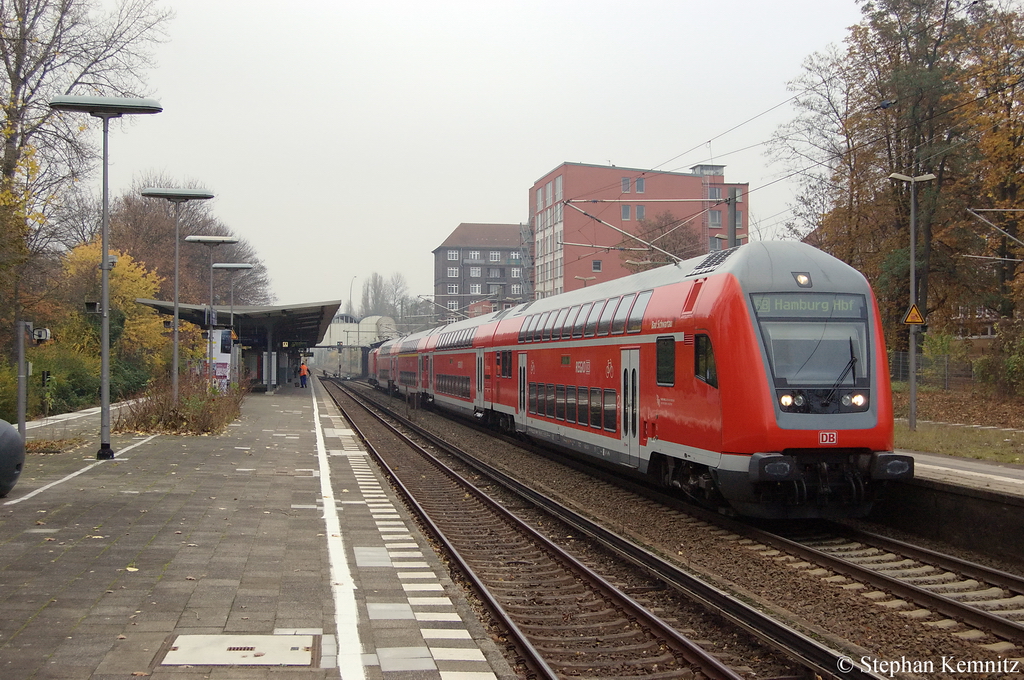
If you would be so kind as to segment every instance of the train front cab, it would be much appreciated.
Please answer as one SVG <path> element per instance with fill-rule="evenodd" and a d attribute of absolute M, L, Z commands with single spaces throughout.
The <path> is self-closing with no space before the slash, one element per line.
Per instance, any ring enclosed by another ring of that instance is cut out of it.
<path fill-rule="evenodd" d="M 723 404 L 723 453 L 721 463 L 713 473 L 717 487 L 733 508 L 744 515 L 777 518 L 855 517 L 866 515 L 886 481 L 907 479 L 913 476 L 913 457 L 893 453 L 891 399 L 880 319 L 868 284 L 840 286 L 841 292 L 812 289 L 810 275 L 797 271 L 793 288 L 750 293 L 740 290 L 733 300 L 749 310 L 743 315 L 753 320 L 750 333 L 732 333 L 729 357 L 750 356 L 765 369 L 749 371 L 744 381 L 719 362 Z"/>

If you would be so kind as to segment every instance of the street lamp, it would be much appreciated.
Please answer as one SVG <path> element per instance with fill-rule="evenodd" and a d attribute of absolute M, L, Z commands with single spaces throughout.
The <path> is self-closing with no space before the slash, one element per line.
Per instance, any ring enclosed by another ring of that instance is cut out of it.
<path fill-rule="evenodd" d="M 166 199 L 174 204 L 175 212 L 175 243 L 174 266 L 173 329 L 172 388 L 173 403 L 177 406 L 179 394 L 179 288 L 180 250 L 180 212 L 181 204 L 191 200 L 205 200 L 213 198 L 213 194 L 202 190 L 196 190 L 176 188 L 146 188 L 141 191 L 141 195 L 145 197 L 153 197 Z"/>
<path fill-rule="evenodd" d="M 916 261 L 916 184 L 920 182 L 929 181 L 936 179 L 936 175 L 929 173 L 914 177 L 909 176 L 898 173 L 891 173 L 888 178 L 909 183 L 911 191 L 910 220 L 910 310 L 917 304 Z M 910 431 L 916 431 L 916 398 L 917 394 L 916 357 L 916 345 L 917 323 L 909 323 L 909 410 L 908 417 Z"/>
<path fill-rule="evenodd" d="M 596 276 L 592 276 L 586 277 L 576 275 L 578 276 L 574 276 L 574 279 L 583 281 L 583 287 L 585 288 L 588 282 L 596 279 Z"/>
<path fill-rule="evenodd" d="M 215 269 L 227 270 L 229 274 L 230 284 L 230 327 L 232 334 L 234 325 L 233 316 L 234 297 L 233 293 L 234 287 L 234 273 L 239 270 L 246 270 L 251 269 L 255 266 L 250 263 L 215 263 L 211 266 Z M 232 383 L 237 383 L 237 368 L 234 354 L 234 344 L 232 343 L 231 361 Z"/>
<path fill-rule="evenodd" d="M 209 247 L 210 268 L 209 285 L 210 302 L 207 339 L 207 369 L 208 379 L 212 382 L 214 375 L 212 363 L 213 359 L 212 343 L 213 327 L 214 306 L 213 283 L 213 251 L 216 246 L 227 244 L 235 244 L 240 240 L 236 237 L 192 235 L 185 238 L 186 242 L 203 244 Z"/>
<path fill-rule="evenodd" d="M 84 112 L 102 120 L 102 211 L 101 234 L 101 389 L 101 409 L 100 448 L 96 455 L 97 460 L 114 459 L 114 452 L 110 445 L 110 416 L 109 313 L 109 272 L 112 265 L 109 255 L 108 239 L 109 229 L 108 152 L 109 122 L 111 118 L 118 118 L 126 114 L 154 114 L 162 111 L 162 106 L 154 99 L 63 95 L 52 98 L 49 103 L 50 108 L 57 111 Z"/>

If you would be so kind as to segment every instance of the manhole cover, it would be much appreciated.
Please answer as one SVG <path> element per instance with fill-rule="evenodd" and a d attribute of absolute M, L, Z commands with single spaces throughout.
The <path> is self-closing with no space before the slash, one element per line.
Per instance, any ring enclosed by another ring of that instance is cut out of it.
<path fill-rule="evenodd" d="M 237 665 L 310 666 L 312 662 L 313 635 L 180 635 L 174 640 L 161 665 Z"/>

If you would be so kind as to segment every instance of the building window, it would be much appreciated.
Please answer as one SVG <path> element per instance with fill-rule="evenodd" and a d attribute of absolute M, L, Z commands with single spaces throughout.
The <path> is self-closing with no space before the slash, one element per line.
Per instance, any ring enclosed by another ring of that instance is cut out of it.
<path fill-rule="evenodd" d="M 635 179 L 635 187 L 636 193 L 645 193 L 645 178 L 641 177 Z"/>
<path fill-rule="evenodd" d="M 482 284 L 470 284 L 470 294 L 477 295 L 482 293 Z"/>
<path fill-rule="evenodd" d="M 482 274 L 482 267 L 470 267 L 470 277 L 480 277 Z"/>
<path fill-rule="evenodd" d="M 479 260 L 480 258 L 480 251 L 470 251 L 469 254 L 469 259 L 472 260 Z"/>
<path fill-rule="evenodd" d="M 493 295 L 502 296 L 503 294 L 503 286 L 499 284 L 489 284 L 488 288 L 489 290 L 489 294 Z"/>
<path fill-rule="evenodd" d="M 624 222 L 630 220 L 631 206 L 624 203 L 621 207 L 621 218 Z"/>
<path fill-rule="evenodd" d="M 448 278 L 458 278 L 459 274 L 459 271 L 457 267 L 447 267 L 447 274 Z"/>
<path fill-rule="evenodd" d="M 517 278 L 515 279 L 521 278 L 521 272 L 522 272 L 521 268 L 515 267 L 511 269 L 511 278 Z"/>
<path fill-rule="evenodd" d="M 501 268 L 495 268 L 491 267 L 493 268 L 488 268 L 488 278 L 504 278 L 504 270 Z"/>
<path fill-rule="evenodd" d="M 602 272 L 602 260 L 592 260 L 592 272 Z"/>
<path fill-rule="evenodd" d="M 721 187 L 708 187 L 708 198 L 712 200 L 721 200 L 722 194 Z"/>
<path fill-rule="evenodd" d="M 736 230 L 741 231 L 743 227 L 742 211 L 735 211 L 735 226 Z"/>
<path fill-rule="evenodd" d="M 518 261 L 521 260 L 521 255 L 520 251 L 512 251 L 510 254 L 510 259 L 514 261 Z"/>
<path fill-rule="evenodd" d="M 450 295 L 459 295 L 459 284 L 447 284 L 447 293 Z"/>
<path fill-rule="evenodd" d="M 459 302 L 456 300 L 448 300 L 447 303 L 447 309 L 450 311 L 458 311 L 459 306 Z"/>
<path fill-rule="evenodd" d="M 636 217 L 637 221 L 645 219 L 645 206 L 641 205 L 636 205 Z"/>
<path fill-rule="evenodd" d="M 501 262 L 501 255 L 500 251 L 490 251 L 489 256 L 489 262 Z"/>
<path fill-rule="evenodd" d="M 511 295 L 522 295 L 522 284 L 511 284 Z"/>
<path fill-rule="evenodd" d="M 621 193 L 630 193 L 630 187 L 631 181 L 629 177 L 621 178 Z"/>
<path fill-rule="evenodd" d="M 723 250 L 723 245 L 724 240 L 713 236 L 709 240 L 709 252 L 717 252 Z"/>
<path fill-rule="evenodd" d="M 710 210 L 708 213 L 709 223 L 709 227 L 713 229 L 720 229 L 722 226 L 722 210 Z"/>
<path fill-rule="evenodd" d="M 448 250 L 447 255 L 447 259 L 450 261 L 457 261 L 459 258 L 459 250 Z"/>

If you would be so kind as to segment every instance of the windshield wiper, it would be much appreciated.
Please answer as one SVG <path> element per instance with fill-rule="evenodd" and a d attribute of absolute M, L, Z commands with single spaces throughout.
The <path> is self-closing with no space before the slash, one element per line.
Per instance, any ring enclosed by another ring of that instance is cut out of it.
<path fill-rule="evenodd" d="M 857 360 L 854 351 L 852 336 L 849 340 L 850 350 L 850 359 L 839 377 L 835 382 L 826 398 L 822 402 L 824 406 L 828 406 L 836 396 L 840 387 L 850 372 L 853 371 L 853 383 L 856 384 L 856 378 L 855 367 Z"/>

